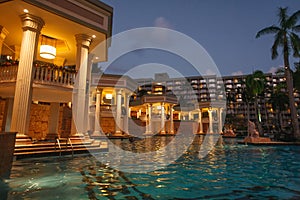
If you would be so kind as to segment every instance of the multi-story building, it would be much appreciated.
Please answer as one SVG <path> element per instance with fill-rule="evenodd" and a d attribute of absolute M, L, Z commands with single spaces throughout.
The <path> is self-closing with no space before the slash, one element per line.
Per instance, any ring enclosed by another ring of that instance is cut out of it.
<path fill-rule="evenodd" d="M 154 89 L 150 85 L 162 85 L 165 87 L 165 91 L 176 95 L 178 99 L 183 99 L 192 103 L 197 102 L 200 104 L 206 102 L 212 102 L 220 100 L 226 100 L 226 111 L 227 119 L 225 123 L 228 125 L 232 124 L 237 131 L 247 132 L 247 120 L 248 114 L 251 121 L 257 121 L 257 116 L 263 128 L 264 133 L 269 134 L 279 129 L 276 126 L 278 119 L 277 120 L 276 110 L 272 108 L 271 99 L 272 93 L 274 92 L 277 85 L 285 83 L 285 78 L 283 74 L 276 74 L 267 73 L 265 76 L 266 80 L 264 92 L 259 96 L 257 109 L 254 102 L 249 102 L 249 111 L 247 108 L 247 103 L 243 97 L 246 85 L 246 79 L 247 75 L 231 76 L 218 77 L 214 75 L 182 78 L 169 78 L 167 74 L 156 74 L 155 79 L 140 79 L 136 80 L 142 90 L 150 91 Z M 283 128 L 288 129 L 291 124 L 289 109 L 282 111 L 282 124 Z M 295 92 L 295 98 L 296 106 L 300 104 L 299 92 Z M 282 89 L 282 92 L 286 92 L 286 89 Z M 179 118 L 182 120 L 186 118 Z"/>

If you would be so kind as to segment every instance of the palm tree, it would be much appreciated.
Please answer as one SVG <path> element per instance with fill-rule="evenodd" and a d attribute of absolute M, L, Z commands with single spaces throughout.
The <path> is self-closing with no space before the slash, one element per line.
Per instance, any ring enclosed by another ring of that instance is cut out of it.
<path fill-rule="evenodd" d="M 264 74 L 262 71 L 258 70 L 256 70 L 256 71 L 246 77 L 246 94 L 248 95 L 247 99 L 248 97 L 247 103 L 248 101 L 248 121 L 249 119 L 249 104 L 251 101 L 254 102 L 255 106 L 254 105 L 255 111 L 255 117 L 257 121 L 258 129 L 259 132 L 262 133 L 261 121 L 261 117 L 259 105 L 258 99 L 259 101 L 259 96 L 264 92 L 266 79 Z"/>
<path fill-rule="evenodd" d="M 283 88 L 287 88 L 285 84 L 280 84 L 275 87 L 273 92 L 269 101 L 270 104 L 271 102 L 272 107 L 274 110 L 276 114 L 277 123 L 279 128 L 279 131 L 282 132 L 283 128 L 282 112 L 287 109 L 289 103 L 288 94 L 287 96 L 286 92 L 282 91 Z"/>
<path fill-rule="evenodd" d="M 260 37 L 267 34 L 275 34 L 275 39 L 271 49 L 272 53 L 272 59 L 277 58 L 278 54 L 277 49 L 282 46 L 283 53 L 285 73 L 286 80 L 289 99 L 289 103 L 291 112 L 291 116 L 293 127 L 294 132 L 294 136 L 296 139 L 300 139 L 300 133 L 298 120 L 294 97 L 293 79 L 292 79 L 290 67 L 289 62 L 289 56 L 293 50 L 293 57 L 300 57 L 299 53 L 300 47 L 300 38 L 296 33 L 300 32 L 300 26 L 297 22 L 300 15 L 300 10 L 299 10 L 290 16 L 287 15 L 287 8 L 279 8 L 278 16 L 279 18 L 279 26 L 272 25 L 261 30 L 256 34 L 256 38 Z"/>

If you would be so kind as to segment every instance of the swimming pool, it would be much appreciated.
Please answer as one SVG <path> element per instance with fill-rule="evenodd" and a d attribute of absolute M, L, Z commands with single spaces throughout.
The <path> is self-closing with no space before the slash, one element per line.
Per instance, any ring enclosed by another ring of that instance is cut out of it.
<path fill-rule="evenodd" d="M 197 152 L 197 143 L 172 164 L 162 169 L 146 173 L 127 173 L 118 171 L 109 167 L 109 163 L 103 164 L 90 155 L 80 155 L 73 157 L 65 157 L 35 158 L 15 161 L 12 170 L 11 179 L 0 182 L 0 199 L 199 199 L 203 198 L 208 199 L 294 199 L 300 199 L 300 146 L 249 146 L 237 144 L 235 139 L 222 139 L 206 157 L 199 159 Z M 120 142 L 127 147 L 132 145 L 127 139 Z M 154 139 L 160 141 L 161 136 Z"/>

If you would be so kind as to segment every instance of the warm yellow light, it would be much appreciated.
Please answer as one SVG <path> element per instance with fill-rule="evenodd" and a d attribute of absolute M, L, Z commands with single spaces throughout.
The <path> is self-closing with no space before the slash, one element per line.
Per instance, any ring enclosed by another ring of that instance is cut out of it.
<path fill-rule="evenodd" d="M 112 99 L 112 94 L 108 94 L 110 93 L 106 94 L 105 98 L 108 99 Z"/>
<path fill-rule="evenodd" d="M 44 35 L 42 35 L 40 49 L 40 55 L 42 58 L 49 59 L 54 59 L 56 56 L 56 45 L 57 39 Z"/>
<path fill-rule="evenodd" d="M 30 12 L 26 9 L 24 9 L 23 11 L 24 13 L 28 13 Z"/>
<path fill-rule="evenodd" d="M 92 38 L 96 38 L 96 35 L 92 35 Z"/>
<path fill-rule="evenodd" d="M 56 48 L 52 46 L 48 45 L 41 45 L 40 48 L 40 55 L 42 58 L 49 59 L 54 59 L 56 56 Z"/>

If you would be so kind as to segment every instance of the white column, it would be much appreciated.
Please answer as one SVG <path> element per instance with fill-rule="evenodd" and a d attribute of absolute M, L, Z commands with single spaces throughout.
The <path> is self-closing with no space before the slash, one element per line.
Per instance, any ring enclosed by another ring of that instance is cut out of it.
<path fill-rule="evenodd" d="M 2 55 L 2 49 L 3 43 L 5 39 L 9 32 L 8 33 L 7 29 L 0 25 L 0 55 Z"/>
<path fill-rule="evenodd" d="M 218 133 L 221 134 L 222 132 L 223 125 L 222 120 L 222 114 L 223 108 L 219 108 L 218 111 Z"/>
<path fill-rule="evenodd" d="M 199 115 L 198 119 L 199 127 L 199 133 L 202 134 L 203 132 L 202 116 L 202 109 L 199 109 L 198 117 Z"/>
<path fill-rule="evenodd" d="M 83 34 L 78 34 L 76 35 L 75 35 L 77 47 L 76 60 L 76 68 L 78 72 L 76 77 L 77 81 L 74 87 L 75 98 L 72 98 L 76 100 L 75 101 L 73 105 L 73 111 L 76 112 L 72 115 L 75 117 L 75 123 L 77 131 L 77 135 L 79 136 L 83 136 L 83 133 L 87 132 L 86 127 L 86 123 L 89 121 L 85 118 L 86 110 L 86 106 L 85 106 L 87 91 L 86 89 L 87 85 L 88 60 L 88 56 L 89 46 L 91 43 L 91 37 L 87 35 Z"/>
<path fill-rule="evenodd" d="M 148 106 L 150 105 L 146 105 L 146 128 L 145 132 L 146 130 L 145 134 L 148 134 L 149 132 L 149 120 L 148 122 L 149 111 Z M 141 109 L 140 108 L 138 113 L 140 113 Z"/>
<path fill-rule="evenodd" d="M 212 119 L 213 121 L 212 116 L 212 110 L 208 110 L 209 122 L 209 133 L 213 133 L 213 122 Z"/>
<path fill-rule="evenodd" d="M 7 98 L 5 104 L 5 112 L 3 117 L 2 128 L 3 126 L 2 130 L 6 131 L 4 132 L 9 132 L 10 130 L 11 122 L 12 118 L 13 104 L 14 99 L 12 98 Z"/>
<path fill-rule="evenodd" d="M 167 133 L 165 131 L 165 106 L 164 108 L 165 104 L 163 103 L 161 103 L 161 129 L 160 133 L 163 134 Z"/>
<path fill-rule="evenodd" d="M 152 104 L 148 104 L 150 105 L 147 105 L 147 112 L 148 110 L 147 119 L 148 123 L 146 128 L 148 127 L 148 130 L 146 129 L 146 134 L 150 134 L 154 133 L 152 131 Z"/>
<path fill-rule="evenodd" d="M 92 136 L 100 136 L 101 134 L 101 123 L 100 119 L 101 121 L 100 113 L 101 107 L 101 103 L 102 89 L 98 89 L 97 87 L 96 92 L 96 102 L 95 115 L 94 120 L 95 118 L 94 126 L 95 124 L 94 130 L 94 134 L 93 132 Z"/>
<path fill-rule="evenodd" d="M 174 126 L 173 111 L 173 105 L 171 105 L 170 108 L 170 134 L 174 134 Z"/>
<path fill-rule="evenodd" d="M 129 100 L 130 96 L 129 93 L 125 93 L 124 101 L 126 113 L 124 116 L 124 126 L 123 124 L 124 128 L 124 132 L 127 134 L 129 134 L 128 127 L 128 119 L 129 115 L 128 117 L 129 107 Z"/>
<path fill-rule="evenodd" d="M 87 74 L 86 81 L 85 105 L 85 111 L 84 116 L 87 121 L 87 123 L 85 123 L 85 127 L 84 127 L 86 134 L 89 131 L 92 123 L 90 120 L 90 114 L 89 116 L 90 110 L 90 99 L 92 99 L 92 93 L 90 91 L 91 73 L 91 69 L 92 67 L 94 54 L 88 54 Z"/>
<path fill-rule="evenodd" d="M 27 13 L 20 16 L 21 17 L 23 32 L 21 47 L 20 55 L 20 59 L 18 67 L 18 71 L 16 84 L 12 116 L 11 131 L 16 131 L 19 135 L 27 134 L 28 132 L 30 116 L 30 111 L 32 100 L 32 92 L 33 72 L 34 72 L 33 63 L 34 59 L 35 61 L 38 42 L 39 35 L 42 28 L 45 22 L 40 18 Z"/>
<path fill-rule="evenodd" d="M 121 103 L 122 99 L 122 90 L 118 89 L 116 92 L 116 116 L 115 131 L 115 135 L 122 135 L 121 118 L 121 111 L 122 101 Z"/>
<path fill-rule="evenodd" d="M 192 112 L 190 110 L 188 113 L 188 120 L 192 120 Z"/>
<path fill-rule="evenodd" d="M 60 104 L 58 103 L 50 103 L 50 114 L 48 126 L 48 134 L 54 135 L 58 135 L 58 131 L 59 117 L 59 112 Z"/>

